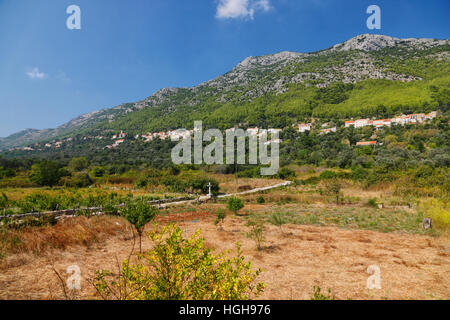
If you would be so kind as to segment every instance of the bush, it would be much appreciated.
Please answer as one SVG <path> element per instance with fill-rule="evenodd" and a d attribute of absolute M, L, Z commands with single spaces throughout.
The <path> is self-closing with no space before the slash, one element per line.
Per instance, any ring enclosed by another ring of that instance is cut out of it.
<path fill-rule="evenodd" d="M 327 171 L 323 171 L 320 175 L 320 179 L 333 179 L 337 177 L 337 175 L 334 171 L 326 170 Z"/>
<path fill-rule="evenodd" d="M 250 231 L 246 233 L 246 236 L 250 239 L 254 240 L 256 244 L 257 250 L 261 250 L 262 248 L 262 244 L 263 244 L 265 240 L 264 231 L 265 231 L 264 222 L 259 220 L 251 220 L 246 223 L 246 227 L 250 227 Z"/>
<path fill-rule="evenodd" d="M 148 182 L 146 178 L 139 178 L 136 183 L 136 187 L 139 188 L 143 188 L 147 187 L 148 183 Z"/>
<path fill-rule="evenodd" d="M 284 233 L 282 227 L 287 222 L 285 218 L 279 213 L 273 213 L 269 218 L 269 222 L 274 225 L 279 227 L 282 234 Z"/>
<path fill-rule="evenodd" d="M 216 215 L 216 219 L 214 223 L 215 225 L 220 227 L 222 230 L 223 228 L 222 226 L 226 217 L 226 215 L 224 211 L 220 209 L 220 210 L 217 211 Z"/>
<path fill-rule="evenodd" d="M 118 215 L 118 210 L 114 205 L 110 204 L 107 204 L 102 207 L 102 209 L 103 213 L 107 215 Z"/>
<path fill-rule="evenodd" d="M 106 172 L 105 168 L 98 166 L 96 167 L 94 167 L 91 171 L 91 175 L 96 178 L 99 178 L 104 176 Z"/>
<path fill-rule="evenodd" d="M 318 177 L 311 177 L 305 180 L 303 180 L 304 185 L 315 185 L 319 183 L 320 182 L 320 178 Z"/>
<path fill-rule="evenodd" d="M 332 289 L 328 289 L 328 295 L 322 294 L 321 292 L 321 288 L 318 286 L 314 286 L 313 288 L 314 292 L 312 297 L 311 295 L 311 300 L 335 300 L 335 297 L 331 290 Z"/>
<path fill-rule="evenodd" d="M 30 180 L 35 183 L 41 186 L 52 186 L 56 185 L 64 174 L 60 169 L 58 164 L 54 162 L 50 161 L 43 161 L 33 165 L 31 171 L 30 176 Z"/>
<path fill-rule="evenodd" d="M 265 202 L 265 200 L 263 196 L 261 195 L 259 195 L 256 199 L 257 203 L 260 204 L 264 204 Z"/>
<path fill-rule="evenodd" d="M 209 187 L 208 186 L 210 182 L 211 184 L 211 192 L 213 195 L 217 195 L 219 191 L 219 185 L 218 181 L 210 177 L 201 175 L 196 175 L 192 176 L 183 177 L 185 189 L 190 188 L 194 190 L 194 191 L 198 191 L 206 195 L 209 191 Z"/>
<path fill-rule="evenodd" d="M 86 173 L 78 172 L 80 173 L 74 173 L 73 177 L 68 181 L 66 182 L 68 183 L 67 185 L 71 187 L 81 188 L 85 188 L 90 186 L 94 183 L 93 182 L 89 175 Z"/>
<path fill-rule="evenodd" d="M 340 204 L 340 200 L 344 197 L 341 190 L 343 186 L 342 186 L 341 182 L 337 179 L 329 179 L 331 180 L 326 180 L 326 181 L 323 186 L 322 192 L 325 194 L 334 196 L 336 200 L 336 204 Z"/>
<path fill-rule="evenodd" d="M 352 179 L 356 181 L 360 181 L 364 180 L 367 176 L 368 175 L 368 171 L 363 168 L 359 166 L 356 166 L 358 167 L 352 168 Z"/>
<path fill-rule="evenodd" d="M 246 300 L 260 295 L 264 289 L 264 283 L 254 283 L 261 270 L 252 270 L 250 262 L 245 261 L 238 243 L 237 248 L 237 257 L 229 258 L 223 254 L 214 255 L 211 250 L 204 247 L 204 240 L 200 238 L 198 232 L 188 239 L 183 238 L 181 229 L 174 224 L 163 228 L 159 235 L 155 230 L 149 235 L 153 243 L 152 249 L 138 257 L 137 263 L 133 264 L 128 260 L 124 261 L 117 275 L 109 271 L 97 271 L 96 276 L 93 282 L 99 296 L 104 299 L 125 300 Z"/>
<path fill-rule="evenodd" d="M 70 171 L 74 172 L 78 172 L 88 168 L 89 164 L 88 160 L 86 158 L 82 157 L 77 157 L 79 158 L 74 158 L 69 162 L 68 167 Z"/>
<path fill-rule="evenodd" d="M 2 192 L 0 196 L 0 210 L 3 210 L 7 208 L 9 203 L 8 197 Z M 1 211 L 0 213 L 1 215 Z"/>
<path fill-rule="evenodd" d="M 280 179 L 284 179 L 295 178 L 296 174 L 294 170 L 284 167 L 285 168 L 281 168 L 277 174 L 276 177 Z"/>
<path fill-rule="evenodd" d="M 367 203 L 367 205 L 373 208 L 378 208 L 378 206 L 377 199 L 375 198 L 371 198 L 373 199 L 369 199 Z"/>
<path fill-rule="evenodd" d="M 227 208 L 231 211 L 232 211 L 237 215 L 238 215 L 238 211 L 244 207 L 244 205 L 242 199 L 235 197 L 230 197 L 227 202 Z"/>

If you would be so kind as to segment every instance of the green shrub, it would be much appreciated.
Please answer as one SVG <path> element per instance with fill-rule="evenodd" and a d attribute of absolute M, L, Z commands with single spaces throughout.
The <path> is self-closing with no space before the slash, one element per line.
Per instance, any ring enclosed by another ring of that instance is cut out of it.
<path fill-rule="evenodd" d="M 242 199 L 235 197 L 230 197 L 227 202 L 227 208 L 231 211 L 232 211 L 237 215 L 238 215 L 238 211 L 244 207 L 244 203 L 243 203 Z"/>
<path fill-rule="evenodd" d="M 359 166 L 358 167 L 352 168 L 352 179 L 356 181 L 360 181 L 364 180 L 367 176 L 368 175 L 368 171 L 365 169 Z"/>
<path fill-rule="evenodd" d="M 256 244 L 257 250 L 261 250 L 262 249 L 262 245 L 265 241 L 264 231 L 265 231 L 264 221 L 260 220 L 251 220 L 246 223 L 246 227 L 250 227 L 250 231 L 246 233 L 246 235 L 249 239 L 253 240 Z"/>
<path fill-rule="evenodd" d="M 326 170 L 327 171 L 323 171 L 320 175 L 320 179 L 333 179 L 337 177 L 337 175 L 334 171 Z"/>
<path fill-rule="evenodd" d="M 105 204 L 107 205 L 102 206 L 102 210 L 104 214 L 109 215 L 118 215 L 118 210 L 114 205 L 110 204 Z"/>
<path fill-rule="evenodd" d="M 284 167 L 279 170 L 276 176 L 276 177 L 280 179 L 284 179 L 295 178 L 296 174 L 295 171 L 286 167 Z"/>
<path fill-rule="evenodd" d="M 224 228 L 222 226 L 226 217 L 224 210 L 219 209 L 216 214 L 216 219 L 214 223 L 216 226 L 220 226 L 220 228 Z"/>
<path fill-rule="evenodd" d="M 303 183 L 306 185 L 316 185 L 320 182 L 320 178 L 318 177 L 311 177 L 305 180 L 303 180 Z"/>
<path fill-rule="evenodd" d="M 281 215 L 283 214 L 277 213 L 273 213 L 269 218 L 269 222 L 274 225 L 279 227 L 282 234 L 284 233 L 282 227 L 283 225 L 287 223 L 286 219 Z"/>
<path fill-rule="evenodd" d="M 260 295 L 264 289 L 264 283 L 254 283 L 261 270 L 253 270 L 250 262 L 245 261 L 238 243 L 237 248 L 237 257 L 229 258 L 224 254 L 214 255 L 211 250 L 204 247 L 204 240 L 200 238 L 198 232 L 188 239 L 183 238 L 181 229 L 174 224 L 163 228 L 160 233 L 153 231 L 150 235 L 153 244 L 151 249 L 139 257 L 136 264 L 132 264 L 129 260 L 125 260 L 121 266 L 118 275 L 106 270 L 97 272 L 93 282 L 99 296 L 103 299 L 126 300 L 246 300 Z"/>
<path fill-rule="evenodd" d="M 32 166 L 30 176 L 30 180 L 35 183 L 41 186 L 52 186 L 56 185 L 64 174 L 60 169 L 58 164 L 54 162 L 50 161 L 42 161 Z"/>
<path fill-rule="evenodd" d="M 9 204 L 9 202 L 8 198 L 5 194 L 5 193 L 2 192 L 0 196 L 0 210 L 3 210 L 7 208 Z"/>
<path fill-rule="evenodd" d="M 71 185 L 69 186 L 80 188 L 84 188 L 89 186 L 93 184 L 93 182 L 89 175 L 86 173 L 75 173 L 72 178 L 71 181 Z"/>
<path fill-rule="evenodd" d="M 367 203 L 367 205 L 373 208 L 378 208 L 378 206 L 377 199 L 375 198 L 371 198 L 373 199 L 369 199 Z"/>
<path fill-rule="evenodd" d="M 311 300 L 335 300 L 335 297 L 331 290 L 332 289 L 328 289 L 328 295 L 324 294 L 321 292 L 321 288 L 318 286 L 314 286 L 313 288 L 314 292 L 312 297 L 311 295 Z"/>
<path fill-rule="evenodd" d="M 259 195 L 256 199 L 257 203 L 260 204 L 264 204 L 265 202 L 265 200 L 263 196 L 261 195 Z"/>
<path fill-rule="evenodd" d="M 91 175 L 96 178 L 99 178 L 104 176 L 106 172 L 105 168 L 98 166 L 96 167 L 94 167 L 91 171 Z"/>
<path fill-rule="evenodd" d="M 139 188 L 143 188 L 147 187 L 148 183 L 147 179 L 142 177 L 138 179 L 136 183 L 136 187 Z"/>
<path fill-rule="evenodd" d="M 88 168 L 89 164 L 89 162 L 86 158 L 82 157 L 79 157 L 71 159 L 68 165 L 69 170 L 73 172 L 78 172 Z"/>

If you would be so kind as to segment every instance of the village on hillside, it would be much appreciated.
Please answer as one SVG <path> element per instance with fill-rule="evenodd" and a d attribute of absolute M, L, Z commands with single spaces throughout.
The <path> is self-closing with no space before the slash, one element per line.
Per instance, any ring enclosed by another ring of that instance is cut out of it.
<path fill-rule="evenodd" d="M 353 127 L 360 128 L 368 126 L 372 126 L 378 129 L 384 127 L 390 127 L 394 125 L 420 124 L 438 117 L 439 111 L 433 111 L 427 114 L 423 113 L 405 115 L 403 114 L 394 118 L 380 119 L 363 119 L 349 120 L 345 121 L 345 128 Z M 134 139 L 143 139 L 146 143 L 157 139 L 164 140 L 169 139 L 173 141 L 186 138 L 193 135 L 195 130 L 179 129 L 175 130 L 156 132 L 151 132 L 144 134 L 134 136 Z M 117 148 L 120 144 L 124 143 L 128 133 L 122 132 L 116 133 L 110 138 L 115 142 L 104 147 L 106 149 L 112 149 Z M 312 130 L 314 126 L 314 122 L 309 123 L 300 123 L 294 126 L 301 134 Z M 44 145 L 45 148 L 61 148 L 64 142 L 70 142 L 74 138 L 69 138 L 62 140 L 49 142 Z M 337 131 L 337 126 L 329 127 L 329 123 L 324 123 L 319 131 L 319 135 L 329 134 Z M 261 136 L 265 131 L 257 127 L 253 127 L 246 130 L 246 134 L 253 136 Z M 361 141 L 356 144 L 358 146 L 365 146 L 378 145 L 377 141 Z M 100 140 L 108 140 L 108 138 L 103 136 L 84 136 L 83 140 L 95 139 Z M 25 151 L 32 151 L 37 149 L 30 146 L 17 149 Z M 266 144 L 275 143 L 281 143 L 282 139 L 276 139 L 266 142 Z M 266 132 L 270 134 L 281 129 L 270 129 Z M 237 128 L 230 128 L 225 132 L 233 132 Z M 39 148 L 39 143 L 34 146 Z"/>

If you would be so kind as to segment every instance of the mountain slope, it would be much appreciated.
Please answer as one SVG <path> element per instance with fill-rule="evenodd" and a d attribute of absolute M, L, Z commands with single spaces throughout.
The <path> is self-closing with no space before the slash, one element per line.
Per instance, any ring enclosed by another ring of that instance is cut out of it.
<path fill-rule="evenodd" d="M 309 117 L 348 117 L 375 114 L 381 110 L 389 113 L 412 110 L 431 109 L 446 104 L 450 87 L 450 41 L 430 39 L 400 39 L 386 36 L 365 34 L 358 36 L 328 49 L 313 53 L 280 52 L 276 54 L 258 57 L 248 57 L 226 74 L 191 88 L 167 88 L 160 90 L 150 97 L 136 103 L 123 104 L 117 107 L 83 115 L 55 129 L 39 130 L 29 129 L 0 140 L 0 149 L 6 149 L 56 138 L 80 134 L 91 135 L 103 135 L 113 131 L 123 130 L 131 134 L 193 126 L 193 120 L 203 120 L 207 125 L 223 128 L 244 122 L 253 125 L 282 127 Z"/>

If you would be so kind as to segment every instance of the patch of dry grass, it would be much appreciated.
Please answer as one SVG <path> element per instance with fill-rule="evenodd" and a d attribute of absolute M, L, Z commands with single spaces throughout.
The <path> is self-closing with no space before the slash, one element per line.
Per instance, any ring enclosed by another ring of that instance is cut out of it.
<path fill-rule="evenodd" d="M 42 255 L 51 250 L 55 249 L 64 250 L 72 246 L 80 246 L 88 248 L 94 244 L 103 241 L 109 237 L 127 232 L 127 222 L 121 218 L 105 216 L 88 218 L 84 217 L 68 218 L 59 222 L 53 226 L 31 227 L 19 229 L 4 228 L 0 229 L 0 252 L 2 252 L 3 258 L 0 262 L 0 268 L 6 268 L 10 265 L 9 260 L 9 255 L 15 254 L 24 255 L 31 254 L 38 255 Z"/>

